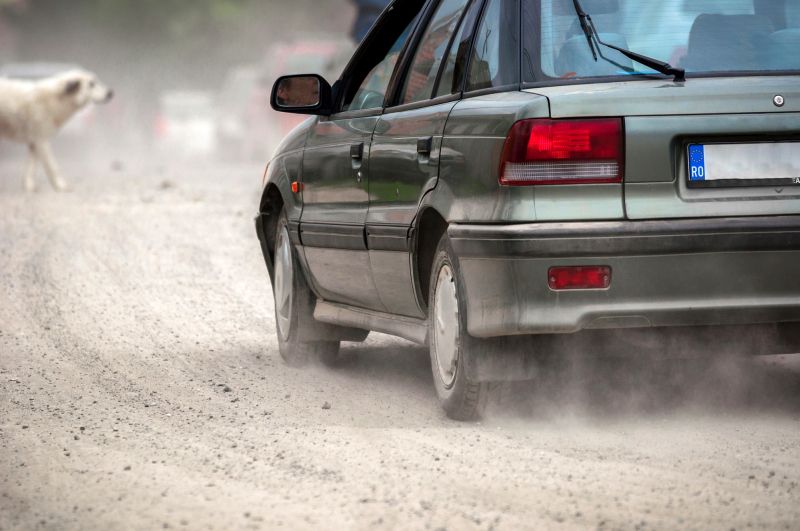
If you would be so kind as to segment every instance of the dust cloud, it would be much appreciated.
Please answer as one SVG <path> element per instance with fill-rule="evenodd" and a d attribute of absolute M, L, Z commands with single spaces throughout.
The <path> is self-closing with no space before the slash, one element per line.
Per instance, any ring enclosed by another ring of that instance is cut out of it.
<path fill-rule="evenodd" d="M 498 384 L 495 388 L 486 418 L 523 421 L 566 420 L 591 423 L 637 418 L 751 414 L 782 415 L 800 415 L 800 355 L 781 355 L 756 357 L 727 355 L 709 356 L 696 352 L 671 359 L 657 359 L 632 355 L 613 357 L 593 356 L 590 351 L 579 354 L 560 353 L 541 361 L 537 376 L 529 382 Z"/>

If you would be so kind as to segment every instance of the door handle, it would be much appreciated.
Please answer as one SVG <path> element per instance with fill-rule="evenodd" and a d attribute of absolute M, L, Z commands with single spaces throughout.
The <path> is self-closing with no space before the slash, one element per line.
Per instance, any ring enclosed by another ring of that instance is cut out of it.
<path fill-rule="evenodd" d="M 417 154 L 422 155 L 429 156 L 432 151 L 433 137 L 428 137 L 426 138 L 422 138 L 417 140 Z"/>
<path fill-rule="evenodd" d="M 352 160 L 357 161 L 362 160 L 363 158 L 364 147 L 364 143 L 355 144 L 350 146 L 350 156 Z"/>

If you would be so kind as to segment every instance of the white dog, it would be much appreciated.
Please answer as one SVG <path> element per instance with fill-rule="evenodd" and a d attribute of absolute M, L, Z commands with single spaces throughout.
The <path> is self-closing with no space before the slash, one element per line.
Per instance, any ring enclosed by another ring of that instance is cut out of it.
<path fill-rule="evenodd" d="M 53 157 L 49 141 L 73 115 L 90 103 L 107 103 L 113 96 L 113 91 L 99 82 L 94 74 L 80 70 L 73 70 L 36 82 L 5 79 L 0 79 L 0 139 L 7 139 L 26 144 L 29 149 L 29 157 L 24 176 L 24 186 L 28 192 L 35 190 L 34 178 L 37 162 L 42 164 L 53 187 L 57 190 L 65 190 L 67 186 Z"/>

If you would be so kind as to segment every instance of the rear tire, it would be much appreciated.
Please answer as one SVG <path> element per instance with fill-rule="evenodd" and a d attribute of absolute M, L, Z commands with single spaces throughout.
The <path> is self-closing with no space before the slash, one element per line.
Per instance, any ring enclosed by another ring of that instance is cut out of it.
<path fill-rule="evenodd" d="M 472 381 L 469 376 L 469 367 L 474 365 L 476 356 L 481 355 L 482 340 L 471 337 L 467 332 L 465 292 L 459 272 L 457 260 L 446 233 L 440 241 L 436 251 L 431 272 L 429 302 L 429 337 L 431 361 L 434 382 L 440 402 L 448 417 L 455 420 L 466 421 L 477 420 L 484 411 L 489 392 L 489 383 Z"/>
<path fill-rule="evenodd" d="M 304 326 L 314 322 L 313 311 L 315 301 L 296 258 L 296 252 L 290 239 L 286 214 L 282 211 L 278 220 L 275 238 L 273 292 L 275 304 L 275 319 L 280 355 L 288 365 L 297 367 L 312 362 L 320 362 L 327 365 L 333 364 L 338 358 L 340 341 L 303 341 Z"/>

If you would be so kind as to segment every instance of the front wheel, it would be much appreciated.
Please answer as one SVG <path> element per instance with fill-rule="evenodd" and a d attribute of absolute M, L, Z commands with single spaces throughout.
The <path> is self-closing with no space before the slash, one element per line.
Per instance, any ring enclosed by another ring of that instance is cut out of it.
<path fill-rule="evenodd" d="M 285 212 L 282 212 L 277 223 L 274 254 L 274 272 L 273 287 L 276 327 L 280 353 L 285 362 L 292 366 L 299 366 L 311 361 L 319 361 L 326 364 L 332 364 L 338 357 L 340 341 L 303 341 L 303 328 L 314 322 L 313 313 L 314 299 L 295 257 L 295 251 L 290 240 Z"/>
<path fill-rule="evenodd" d="M 452 419 L 467 421 L 479 418 L 485 407 L 489 391 L 488 383 L 470 380 L 467 368 L 480 353 L 481 341 L 468 335 L 466 323 L 466 305 L 463 298 L 464 290 L 458 271 L 458 263 L 446 233 L 438 245 L 431 274 L 429 301 L 429 337 L 431 361 L 434 381 L 438 396 L 447 415 Z"/>

